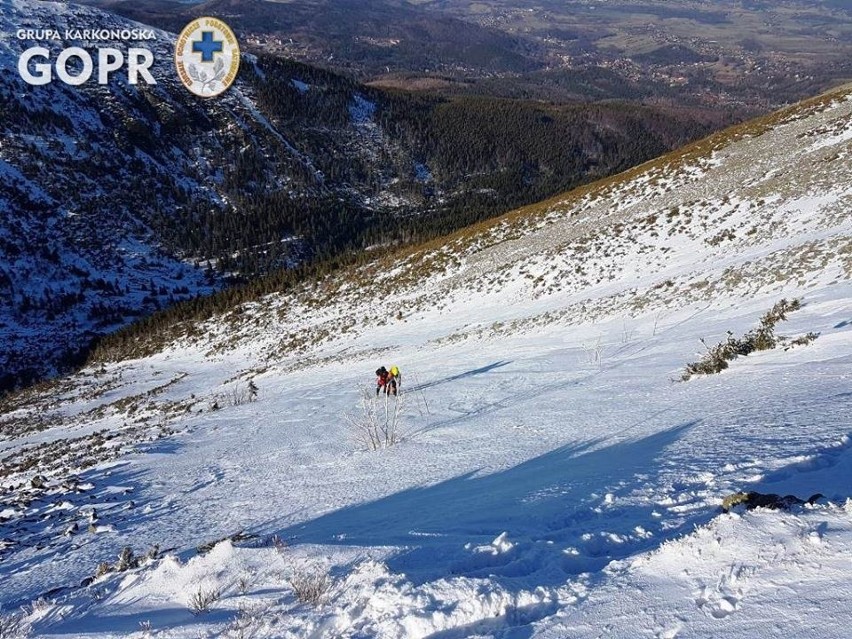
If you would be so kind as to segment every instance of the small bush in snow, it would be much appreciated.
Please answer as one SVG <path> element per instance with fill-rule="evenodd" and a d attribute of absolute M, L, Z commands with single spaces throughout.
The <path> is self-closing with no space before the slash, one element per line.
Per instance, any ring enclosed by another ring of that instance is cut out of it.
<path fill-rule="evenodd" d="M 109 593 L 105 588 L 101 587 L 90 587 L 88 591 L 90 596 L 93 601 L 97 602 L 102 601 L 106 599 Z"/>
<path fill-rule="evenodd" d="M 587 364 L 601 365 L 604 349 L 601 343 L 602 337 L 599 336 L 596 342 L 582 345 L 585 355 Z"/>
<path fill-rule="evenodd" d="M 117 562 L 114 564 L 107 562 L 101 562 L 97 567 L 95 573 L 95 579 L 112 572 L 123 572 L 137 568 L 147 561 L 153 561 L 159 557 L 159 546 L 155 545 L 142 557 L 136 556 L 131 547 L 124 547 L 119 554 Z"/>
<path fill-rule="evenodd" d="M 0 639 L 24 639 L 30 636 L 31 629 L 24 617 L 23 613 L 5 613 L 0 610 Z"/>
<path fill-rule="evenodd" d="M 37 613 L 43 613 L 50 609 L 52 605 L 51 601 L 44 597 L 40 597 L 37 599 L 32 601 L 28 606 L 30 614 Z"/>
<path fill-rule="evenodd" d="M 343 415 L 349 426 L 356 443 L 367 450 L 376 450 L 398 444 L 402 439 L 402 425 L 405 415 L 405 403 L 406 393 L 400 392 L 394 398 L 389 395 L 373 396 L 370 390 L 366 389 L 362 391 L 358 412 L 350 414 Z"/>
<path fill-rule="evenodd" d="M 792 340 L 788 348 L 799 346 L 805 346 L 810 344 L 814 342 L 820 335 L 820 333 L 810 332 Z"/>
<path fill-rule="evenodd" d="M 134 555 L 133 550 L 129 547 L 124 547 L 119 555 L 119 559 L 115 567 L 117 571 L 122 572 L 138 567 L 139 561 Z"/>
<path fill-rule="evenodd" d="M 796 299 L 789 301 L 783 298 L 773 306 L 761 319 L 758 328 L 748 333 L 744 336 L 743 341 L 753 351 L 769 350 L 777 346 L 778 341 L 775 335 L 775 328 L 778 323 L 787 319 L 787 313 L 801 309 L 800 301 Z"/>
<path fill-rule="evenodd" d="M 209 612 L 211 606 L 221 598 L 221 591 L 217 589 L 206 589 L 201 587 L 190 595 L 187 605 L 191 613 L 195 616 Z"/>
<path fill-rule="evenodd" d="M 242 595 L 248 594 L 253 582 L 252 576 L 246 573 L 239 578 L 237 582 L 237 586 L 238 592 Z"/>
<path fill-rule="evenodd" d="M 622 328 L 621 341 L 622 344 L 627 344 L 632 341 L 636 331 L 635 327 L 628 327 L 626 319 L 624 319 Z"/>
<path fill-rule="evenodd" d="M 796 311 L 801 309 L 801 300 L 797 299 L 790 300 L 782 299 L 774 305 L 773 308 L 764 315 L 761 320 L 761 325 L 764 326 L 774 327 L 779 321 L 786 321 L 788 313 Z"/>
<path fill-rule="evenodd" d="M 231 406 L 239 406 L 256 400 L 257 396 L 258 388 L 252 380 L 247 385 L 235 384 L 228 392 L 225 399 L 227 404 Z"/>
<path fill-rule="evenodd" d="M 283 554 L 288 549 L 288 545 L 286 541 L 276 534 L 269 537 L 268 544 L 276 549 L 278 553 Z"/>
<path fill-rule="evenodd" d="M 786 320 L 788 313 L 800 309 L 802 304 L 796 299 L 789 301 L 783 298 L 761 317 L 759 326 L 738 339 L 728 330 L 726 340 L 711 347 L 701 340 L 708 350 L 701 360 L 687 364 L 681 379 L 685 381 L 698 374 L 706 375 L 720 372 L 728 367 L 728 362 L 740 356 L 745 356 L 753 352 L 772 349 L 778 345 L 779 340 L 775 334 L 775 328 L 778 322 Z"/>
<path fill-rule="evenodd" d="M 687 364 L 683 379 L 686 380 L 692 376 L 698 374 L 702 374 L 706 375 L 718 373 L 727 368 L 729 361 L 736 358 L 743 351 L 741 342 L 734 338 L 732 333 L 728 331 L 726 340 L 711 347 L 707 345 L 703 338 L 701 341 L 707 349 L 707 351 L 703 358 L 699 361 Z"/>
<path fill-rule="evenodd" d="M 240 605 L 236 615 L 226 630 L 225 636 L 237 639 L 243 639 L 253 636 L 259 625 L 263 624 L 268 608 L 264 606 L 252 606 Z"/>
<path fill-rule="evenodd" d="M 333 583 L 332 579 L 326 572 L 315 570 L 315 571 L 296 572 L 289 580 L 290 585 L 297 600 L 302 603 L 306 603 L 315 606 L 321 602 L 330 589 Z"/>

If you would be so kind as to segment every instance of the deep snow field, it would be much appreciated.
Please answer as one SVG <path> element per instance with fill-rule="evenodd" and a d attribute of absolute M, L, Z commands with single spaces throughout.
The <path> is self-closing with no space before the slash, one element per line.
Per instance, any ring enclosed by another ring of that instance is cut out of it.
<path fill-rule="evenodd" d="M 774 300 L 743 301 L 729 308 L 691 308 L 667 315 L 475 342 L 422 351 L 414 340 L 379 358 L 330 364 L 289 375 L 270 371 L 257 377 L 258 401 L 181 418 L 178 433 L 81 474 L 95 498 L 69 508 L 77 519 L 96 507 L 98 532 L 61 537 L 62 524 L 32 521 L 60 540 L 40 550 L 26 547 L 4 557 L 2 599 L 8 609 L 27 604 L 34 631 L 45 636 L 116 636 L 140 632 L 163 637 L 198 637 L 224 632 L 246 636 L 386 637 L 805 636 L 843 636 L 852 619 L 848 604 L 852 582 L 852 459 L 849 440 L 852 399 L 852 286 L 842 284 L 811 292 L 778 332 L 791 337 L 811 331 L 822 333 L 814 344 L 740 357 L 721 375 L 675 383 L 684 362 L 700 350 L 699 337 L 746 331 Z M 403 443 L 377 452 L 358 451 L 341 416 L 357 407 L 359 387 L 369 385 L 377 362 L 401 365 L 407 404 Z M 124 389 L 146 389 L 190 369 L 194 372 L 164 392 L 177 397 L 209 395 L 240 366 L 240 354 L 199 365 L 192 352 L 175 351 L 139 364 L 121 365 Z M 74 585 L 127 545 L 140 554 L 155 544 L 172 551 L 156 562 L 35 603 L 40 594 L 58 585 Z M 720 514 L 721 497 L 740 490 L 827 496 L 813 507 Z M 319 607 L 295 602 L 289 580 L 294 574 L 329 572 L 334 583 Z M 198 590 L 222 591 L 208 614 L 192 615 L 187 602 Z M 195 546 L 242 530 L 258 539 L 222 543 L 205 556 L 196 556 Z M 58 436 L 49 430 L 31 440 Z M 599 362 L 591 347 L 601 342 Z"/>
<path fill-rule="evenodd" d="M 390 270 L 380 263 L 361 280 L 329 279 L 299 292 L 270 296 L 207 324 L 156 355 L 93 368 L 6 402 L 0 429 L 0 636 L 89 637 L 431 638 L 704 637 L 845 637 L 852 624 L 852 336 L 851 101 L 847 91 L 704 151 L 641 167 L 621 180 L 550 204 L 544 216 L 514 217 L 402 260 Z M 402 368 L 402 411 L 399 444 L 372 452 L 359 446 L 348 423 L 379 365 Z M 782 346 L 735 359 L 723 373 L 679 382 L 684 366 L 731 332 L 742 336 L 781 298 L 801 299 L 803 307 L 777 326 Z M 787 510 L 720 508 L 723 498 L 740 490 L 823 498 Z M 322 586 L 315 602 L 297 596 L 311 580 Z M 819 333 L 811 344 L 789 347 L 792 338 Z M 244 401 L 249 379 L 258 386 L 256 401 Z M 117 561 L 126 546 L 143 561 Z"/>

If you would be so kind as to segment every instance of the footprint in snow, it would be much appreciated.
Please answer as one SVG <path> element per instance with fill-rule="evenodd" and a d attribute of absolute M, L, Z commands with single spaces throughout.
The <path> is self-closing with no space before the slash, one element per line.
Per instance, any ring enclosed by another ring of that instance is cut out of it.
<path fill-rule="evenodd" d="M 721 575 L 719 582 L 715 588 L 711 590 L 702 585 L 695 595 L 695 605 L 708 616 L 717 619 L 722 619 L 727 617 L 738 610 L 743 596 L 743 589 L 733 587 L 743 576 L 747 576 L 748 571 L 743 567 L 732 567 L 730 571 Z"/>
<path fill-rule="evenodd" d="M 678 625 L 673 628 L 661 630 L 658 630 L 655 634 L 655 639 L 676 639 L 681 629 L 681 625 Z"/>

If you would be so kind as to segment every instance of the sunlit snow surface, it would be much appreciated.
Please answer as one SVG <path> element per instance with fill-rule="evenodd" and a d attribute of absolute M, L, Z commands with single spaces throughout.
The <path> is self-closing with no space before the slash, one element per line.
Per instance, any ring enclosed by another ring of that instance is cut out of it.
<path fill-rule="evenodd" d="M 24 469 L 4 478 L 0 601 L 8 611 L 24 606 L 34 633 L 46 636 L 432 637 L 840 637 L 852 623 L 852 451 L 852 299 L 847 138 L 835 121 L 849 118 L 852 104 L 838 99 L 835 104 L 677 168 L 651 168 L 605 194 L 554 206 L 543 218 L 487 231 L 470 245 L 448 245 L 457 261 L 411 284 L 407 262 L 388 266 L 383 277 L 400 277 L 399 289 L 344 285 L 320 308 L 304 298 L 274 296 L 247 307 L 242 317 L 207 324 L 205 335 L 150 358 L 89 370 L 4 416 L 4 428 L 41 418 L 46 427 L 0 441 L 0 456 L 20 455 L 33 445 L 108 431 L 123 451 L 106 464 L 44 469 L 49 489 L 28 504 L 9 498 L 40 469 Z M 742 335 L 781 297 L 801 297 L 805 306 L 777 328 L 783 337 L 820 333 L 814 344 L 752 354 L 715 376 L 676 383 L 685 365 L 729 330 Z M 401 366 L 407 407 L 401 444 L 378 452 L 358 451 L 345 420 L 379 364 Z M 742 490 L 826 497 L 791 511 L 719 512 L 723 496 Z M 129 571 L 81 583 L 128 545 L 139 555 L 156 543 L 166 556 Z M 297 602 L 292 578 L 328 572 L 332 586 L 317 606 Z M 251 377 L 259 388 L 257 401 L 233 406 L 227 399 Z M 189 598 L 201 591 L 221 593 L 206 614 L 192 615 Z M 255 536 L 198 554 L 195 546 L 240 532 Z M 315 337 L 300 353 L 276 349 L 303 332 Z M 58 488 L 70 472 L 80 479 L 74 492 Z"/>

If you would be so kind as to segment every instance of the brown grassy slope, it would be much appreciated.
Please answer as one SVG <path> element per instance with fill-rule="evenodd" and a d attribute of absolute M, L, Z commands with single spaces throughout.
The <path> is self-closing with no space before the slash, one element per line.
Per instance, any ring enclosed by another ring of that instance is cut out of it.
<path fill-rule="evenodd" d="M 713 153 L 747 137 L 757 137 L 777 126 L 824 110 L 835 100 L 852 93 L 852 85 L 844 85 L 823 94 L 773 113 L 731 127 L 623 172 L 582 186 L 539 202 L 516 209 L 505 214 L 461 229 L 447 236 L 437 238 L 419 246 L 401 248 L 388 258 L 361 268 L 362 276 L 355 279 L 372 281 L 386 262 L 417 264 L 414 272 L 403 274 L 403 279 L 428 277 L 450 265 L 448 261 L 467 255 L 475 244 L 476 251 L 524 234 L 550 214 L 571 209 L 584 198 L 598 199 L 607 195 L 615 188 L 625 184 L 643 174 L 655 175 L 670 174 L 689 163 L 704 158 L 709 159 Z M 494 232 L 507 226 L 512 230 L 509 234 Z M 344 280 L 350 280 L 354 272 L 342 274 Z"/>
<path fill-rule="evenodd" d="M 778 126 L 823 111 L 834 101 L 852 92 L 852 86 L 847 85 L 777 112 L 732 127 L 626 171 L 460 230 L 420 245 L 396 249 L 354 265 L 344 266 L 330 274 L 304 279 L 276 292 L 261 286 L 255 297 L 239 297 L 225 291 L 215 310 L 179 321 L 173 311 L 167 311 L 159 321 L 133 327 L 107 339 L 96 352 L 93 361 L 113 360 L 153 354 L 179 338 L 199 339 L 204 337 L 203 321 L 213 318 L 207 327 L 224 326 L 235 338 L 246 325 L 246 321 L 259 321 L 250 313 L 244 314 L 247 305 L 272 292 L 282 306 L 298 306 L 308 311 L 325 308 L 335 302 L 339 304 L 367 299 L 381 300 L 391 293 L 416 292 L 428 280 L 446 273 L 466 260 L 497 244 L 525 236 L 535 228 L 572 216 L 581 206 L 609 196 L 621 189 L 630 189 L 631 182 L 642 175 L 651 182 L 675 175 L 681 170 L 743 139 L 757 137 Z M 389 266 L 396 270 L 393 279 L 385 277 Z"/>

